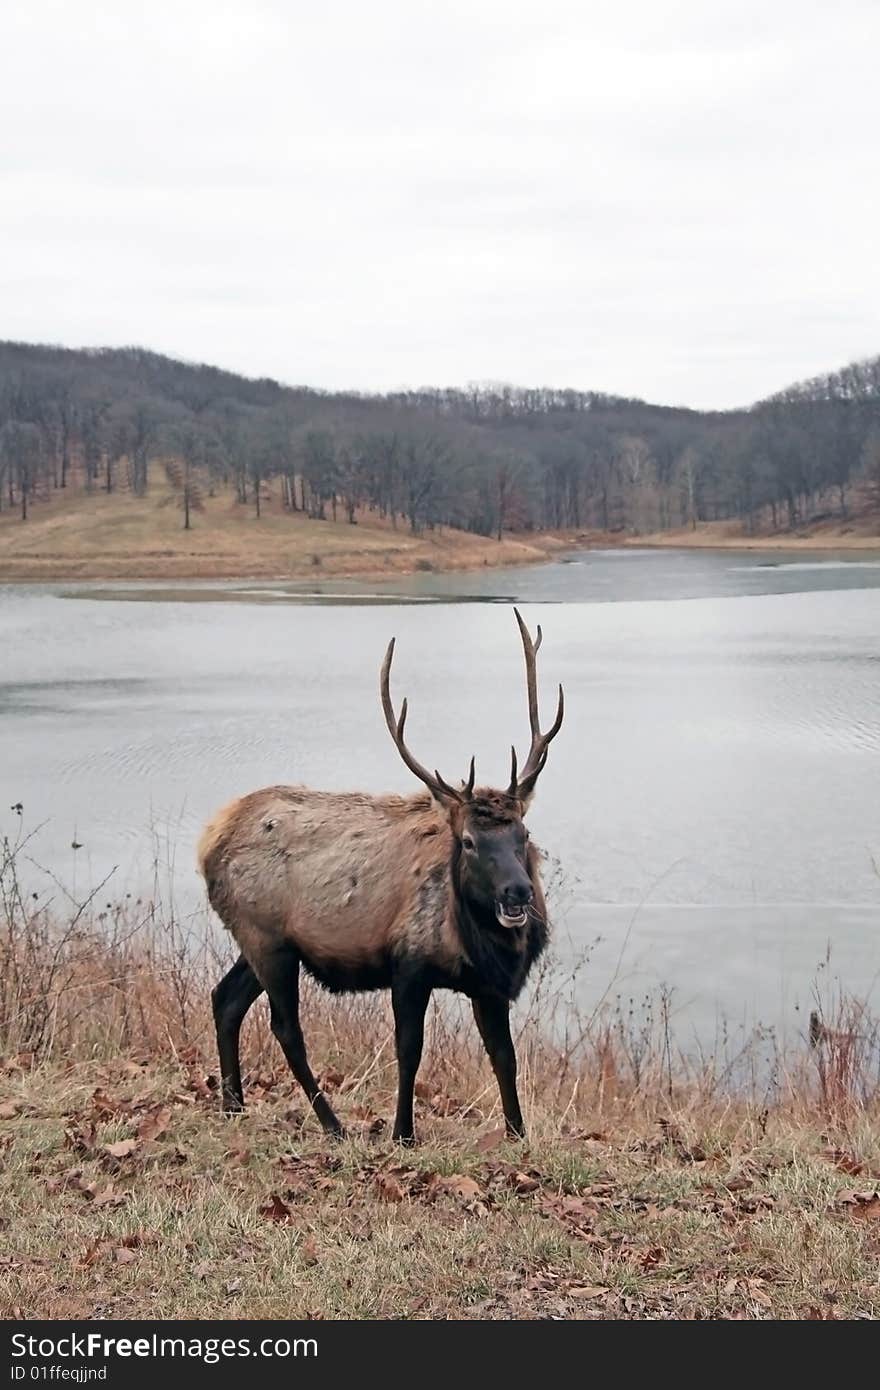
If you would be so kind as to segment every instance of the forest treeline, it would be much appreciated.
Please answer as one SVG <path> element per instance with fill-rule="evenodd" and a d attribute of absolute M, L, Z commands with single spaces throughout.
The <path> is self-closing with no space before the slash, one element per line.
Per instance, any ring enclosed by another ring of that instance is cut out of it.
<path fill-rule="evenodd" d="M 145 495 L 159 476 L 178 496 L 184 526 L 209 497 L 227 488 L 258 514 L 271 488 L 290 511 L 353 523 L 369 511 L 413 531 L 449 524 L 481 534 L 567 528 L 643 533 L 738 517 L 749 531 L 761 526 L 792 529 L 830 515 L 847 516 L 854 484 L 865 482 L 880 503 L 880 357 L 805 381 L 742 411 L 701 412 L 586 391 L 487 385 L 366 395 L 292 387 L 171 359 L 139 348 L 74 350 L 9 342 L 0 344 L 0 507 L 24 518 L 65 489 Z"/>

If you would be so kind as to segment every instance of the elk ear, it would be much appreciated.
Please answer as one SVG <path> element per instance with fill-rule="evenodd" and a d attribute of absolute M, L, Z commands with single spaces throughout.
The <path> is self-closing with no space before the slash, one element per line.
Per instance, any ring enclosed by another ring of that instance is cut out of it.
<path fill-rule="evenodd" d="M 460 842 L 464 827 L 464 814 L 462 804 L 458 802 L 439 802 L 445 812 L 449 826 L 455 839 Z"/>
<path fill-rule="evenodd" d="M 456 809 L 461 803 L 457 794 L 452 790 L 448 790 L 441 786 L 429 786 L 432 800 L 437 804 L 452 818 Z"/>

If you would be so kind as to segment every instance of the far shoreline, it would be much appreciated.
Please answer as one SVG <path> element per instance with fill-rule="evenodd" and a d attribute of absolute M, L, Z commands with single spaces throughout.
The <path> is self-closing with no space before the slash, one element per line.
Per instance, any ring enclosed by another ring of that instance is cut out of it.
<path fill-rule="evenodd" d="M 733 529 L 735 523 L 702 523 L 696 528 L 629 536 L 589 529 L 507 533 L 499 540 L 444 529 L 415 538 L 396 535 L 397 549 L 388 544 L 365 547 L 329 546 L 316 553 L 259 544 L 255 528 L 247 537 L 248 544 L 225 548 L 209 531 L 191 533 L 186 546 L 128 552 L 77 546 L 62 545 L 52 554 L 48 535 L 40 546 L 4 555 L 4 542 L 11 532 L 8 520 L 0 531 L 0 584 L 103 582 L 294 582 L 336 580 L 389 580 L 429 574 L 476 573 L 488 569 L 530 568 L 583 551 L 676 550 L 777 553 L 788 554 L 845 552 L 850 555 L 880 555 L 880 533 L 870 534 L 851 527 L 747 535 Z M 353 538 L 349 528 L 344 528 L 343 539 Z M 323 530 L 329 541 L 332 528 Z M 359 533 L 366 539 L 366 526 Z"/>
<path fill-rule="evenodd" d="M 698 530 L 685 532 L 679 531 L 634 537 L 607 547 L 619 549 L 680 549 L 726 551 L 775 551 L 779 552 L 822 551 L 852 551 L 858 553 L 880 553 L 880 535 L 866 535 L 822 531 L 810 534 L 805 532 L 730 536 L 711 531 Z"/>

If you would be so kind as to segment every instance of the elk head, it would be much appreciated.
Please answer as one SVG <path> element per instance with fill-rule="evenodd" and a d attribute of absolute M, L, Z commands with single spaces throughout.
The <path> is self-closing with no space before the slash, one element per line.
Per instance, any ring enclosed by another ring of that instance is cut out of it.
<path fill-rule="evenodd" d="M 395 716 L 390 693 L 390 673 L 396 639 L 390 641 L 382 667 L 380 683 L 382 705 L 387 725 L 403 762 L 427 787 L 437 802 L 446 810 L 454 840 L 454 867 L 457 885 L 464 899 L 483 914 L 491 914 L 503 928 L 514 929 L 526 926 L 534 895 L 528 837 L 523 819 L 548 755 L 549 745 L 562 725 L 565 698 L 560 684 L 556 718 L 546 734 L 540 731 L 537 692 L 536 657 L 543 636 L 539 625 L 533 642 L 518 610 L 514 610 L 524 649 L 531 745 L 524 767 L 519 773 L 515 747 L 511 749 L 511 778 L 506 790 L 475 788 L 475 758 L 471 759 L 467 781 L 456 788 L 418 762 L 403 741 L 408 705 L 404 698 L 399 717 Z"/>

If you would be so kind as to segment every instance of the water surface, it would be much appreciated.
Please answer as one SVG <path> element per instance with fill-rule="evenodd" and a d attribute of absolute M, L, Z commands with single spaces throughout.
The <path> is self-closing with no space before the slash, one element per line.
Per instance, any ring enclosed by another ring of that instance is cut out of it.
<path fill-rule="evenodd" d="M 546 567 L 354 584 L 307 586 L 242 585 L 6 586 L 0 592 L 0 830 L 16 828 L 12 804 L 23 801 L 28 824 L 47 821 L 34 842 L 34 857 L 80 888 L 116 868 L 107 896 L 147 887 L 156 846 L 183 906 L 201 901 L 192 850 L 200 823 L 225 799 L 267 783 L 298 780 L 322 788 L 408 791 L 414 785 L 387 736 L 378 703 L 378 669 L 388 638 L 398 636 L 394 689 L 410 697 L 409 737 L 416 755 L 451 779 L 463 774 L 473 751 L 481 779 L 506 782 L 510 741 L 525 750 L 527 727 L 521 653 L 508 599 L 520 601 L 527 621 L 543 623 L 542 686 L 549 717 L 556 680 L 566 684 L 567 718 L 543 775 L 530 820 L 534 837 L 550 852 L 558 951 L 563 958 L 599 938 L 580 986 L 586 1003 L 610 992 L 635 997 L 664 980 L 675 988 L 682 1028 L 710 1035 L 719 1017 L 799 1028 L 815 981 L 836 974 L 852 989 L 869 994 L 880 964 L 880 886 L 873 860 L 880 852 L 880 564 L 860 558 L 723 552 L 626 551 L 576 555 Z"/>

